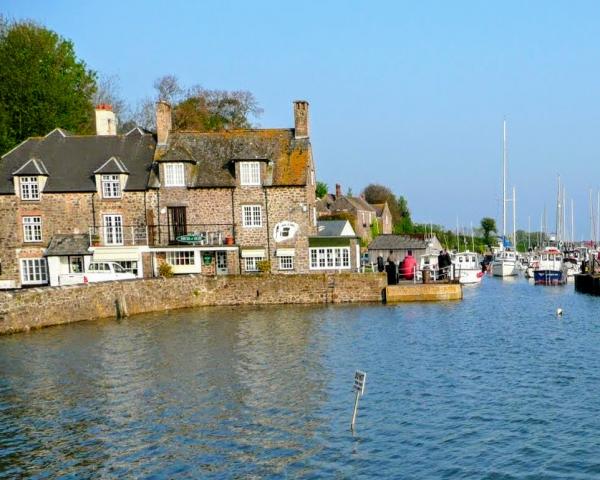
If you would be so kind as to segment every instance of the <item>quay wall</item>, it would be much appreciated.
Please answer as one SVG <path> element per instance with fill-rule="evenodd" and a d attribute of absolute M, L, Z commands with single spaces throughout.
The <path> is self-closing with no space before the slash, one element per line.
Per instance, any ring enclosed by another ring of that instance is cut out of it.
<path fill-rule="evenodd" d="M 234 275 L 210 277 L 195 275 L 178 276 L 171 278 L 157 278 L 56 287 L 34 288 L 8 292 L 0 292 L 0 334 L 27 331 L 31 329 L 80 321 L 182 308 L 205 306 L 289 304 L 312 304 L 366 302 L 381 302 L 386 286 L 385 274 L 365 274 L 347 273 L 342 274 L 280 275 Z"/>

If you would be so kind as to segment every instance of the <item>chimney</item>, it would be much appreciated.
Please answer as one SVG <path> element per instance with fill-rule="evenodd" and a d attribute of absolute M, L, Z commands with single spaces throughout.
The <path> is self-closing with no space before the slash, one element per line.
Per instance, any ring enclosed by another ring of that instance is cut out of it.
<path fill-rule="evenodd" d="M 95 107 L 96 130 L 96 134 L 100 136 L 116 135 L 116 131 L 117 127 L 116 122 L 116 115 L 112 110 L 112 106 L 108 104 L 100 104 Z"/>
<path fill-rule="evenodd" d="M 338 198 L 342 196 L 341 184 L 336 184 L 335 189 L 336 187 L 336 198 Z"/>
<path fill-rule="evenodd" d="M 307 138 L 309 135 L 309 105 L 308 101 L 302 100 L 294 101 L 294 109 L 295 131 L 295 138 Z"/>
<path fill-rule="evenodd" d="M 158 145 L 165 145 L 167 141 L 168 135 L 172 127 L 171 105 L 166 102 L 161 100 L 156 103 L 156 119 L 157 141 Z"/>

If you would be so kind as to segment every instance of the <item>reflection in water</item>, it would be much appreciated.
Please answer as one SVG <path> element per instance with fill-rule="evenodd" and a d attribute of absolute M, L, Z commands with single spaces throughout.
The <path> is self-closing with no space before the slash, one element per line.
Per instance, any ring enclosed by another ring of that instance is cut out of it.
<path fill-rule="evenodd" d="M 597 460 L 597 434 L 600 430 L 598 398 L 600 378 L 600 323 L 596 298 L 574 294 L 571 287 L 537 288 L 519 279 L 509 282 L 487 277 L 479 288 L 466 289 L 464 302 L 389 306 L 267 307 L 196 309 L 140 316 L 126 320 L 82 323 L 0 338 L 0 478 L 103 477 L 203 478 L 330 477 L 462 478 L 511 477 L 598 478 L 600 466 Z M 368 371 L 367 391 L 361 402 L 355 436 L 348 429 L 353 399 L 351 387 L 355 368 Z M 560 321 L 553 315 L 558 305 L 566 312 Z"/>

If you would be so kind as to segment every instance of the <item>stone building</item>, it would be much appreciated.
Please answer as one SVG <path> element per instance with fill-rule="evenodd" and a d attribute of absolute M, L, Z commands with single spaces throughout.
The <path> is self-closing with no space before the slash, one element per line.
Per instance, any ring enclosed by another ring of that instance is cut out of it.
<path fill-rule="evenodd" d="M 165 102 L 157 103 L 157 145 L 154 168 L 149 183 L 149 189 L 155 191 L 157 200 L 150 235 L 155 268 L 166 261 L 175 273 L 204 273 L 209 274 L 250 273 L 265 269 L 275 273 L 306 273 L 310 271 L 308 237 L 316 234 L 315 173 L 309 136 L 308 102 L 297 100 L 294 104 L 295 126 L 291 129 L 239 129 L 220 132 L 172 131 L 171 107 Z"/>
<path fill-rule="evenodd" d="M 368 251 L 369 261 L 375 264 L 378 256 L 382 256 L 385 260 L 391 255 L 395 261 L 402 261 L 410 250 L 417 261 L 418 265 L 423 256 L 437 255 L 443 248 L 436 235 L 414 234 L 394 235 L 396 234 L 385 234 L 377 237 L 369 244 Z"/>
<path fill-rule="evenodd" d="M 342 193 L 340 184 L 336 184 L 336 194 L 328 194 L 318 201 L 317 207 L 319 218 L 324 220 L 346 216 L 351 219 L 355 232 L 365 243 L 369 243 L 372 239 L 372 233 L 371 228 L 373 223 L 377 221 L 376 209 L 363 198 L 354 196 L 344 195 Z"/>
<path fill-rule="evenodd" d="M 144 274 L 144 258 L 147 218 L 147 208 L 152 205 L 154 192 L 148 192 L 147 185 L 155 148 L 155 140 L 153 135 L 136 128 L 124 135 L 116 135 L 116 118 L 109 106 L 101 105 L 96 111 L 97 135 L 75 135 L 58 128 L 43 137 L 29 138 L 0 158 L 0 288 L 36 285 L 59 284 L 59 275 L 84 271 L 93 257 L 120 261 L 124 267 L 140 276 Z M 85 256 L 83 250 L 86 246 L 89 254 Z M 54 268 L 49 272 L 48 261 Z"/>
<path fill-rule="evenodd" d="M 50 284 L 60 286 L 63 276 L 86 271 L 91 261 L 116 261 L 139 277 L 157 275 L 163 263 L 170 265 L 174 274 L 199 273 L 210 275 L 249 273 L 266 270 L 277 274 L 320 272 L 317 247 L 310 246 L 310 239 L 318 236 L 315 190 L 315 172 L 309 135 L 308 102 L 297 100 L 294 104 L 294 129 L 243 129 L 218 132 L 177 131 L 172 128 L 171 107 L 162 101 L 157 104 L 157 135 L 136 128 L 124 135 L 116 135 L 116 119 L 109 105 L 99 105 L 96 111 L 97 135 L 79 136 L 57 128 L 44 137 L 30 138 L 0 158 L 0 288 Z"/>
<path fill-rule="evenodd" d="M 393 229 L 393 220 L 391 212 L 388 205 L 387 201 L 379 204 L 370 204 L 375 210 L 376 216 L 379 226 L 379 234 L 391 234 Z"/>

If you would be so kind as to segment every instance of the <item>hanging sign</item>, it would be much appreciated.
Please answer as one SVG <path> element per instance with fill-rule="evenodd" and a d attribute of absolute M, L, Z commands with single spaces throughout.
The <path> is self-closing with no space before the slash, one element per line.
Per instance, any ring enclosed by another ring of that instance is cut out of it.
<path fill-rule="evenodd" d="M 366 381 L 366 373 L 361 371 L 356 371 L 355 373 L 353 389 L 354 390 L 361 395 L 363 395 Z"/>
<path fill-rule="evenodd" d="M 204 254 L 203 255 L 203 261 L 204 265 L 208 266 L 209 265 L 212 263 L 213 256 L 210 254 L 206 253 Z"/>

